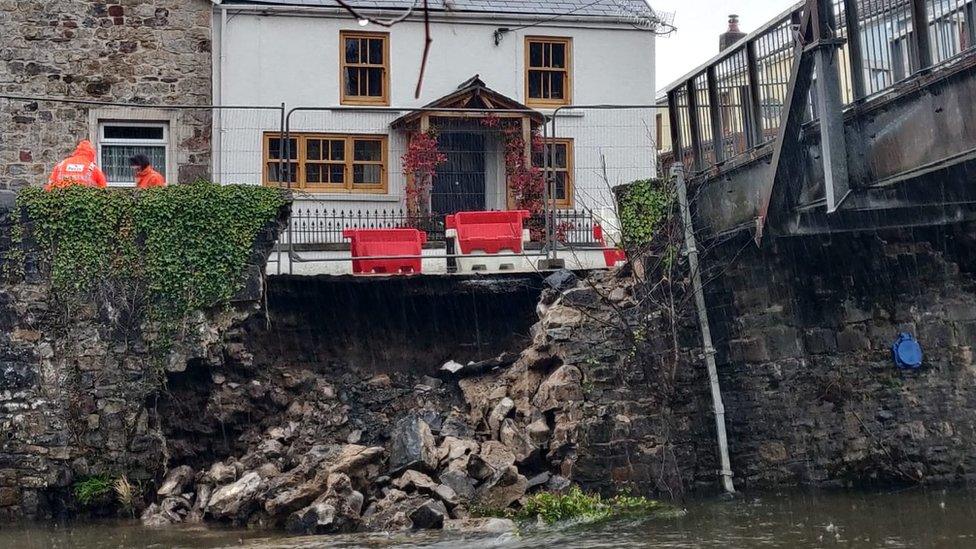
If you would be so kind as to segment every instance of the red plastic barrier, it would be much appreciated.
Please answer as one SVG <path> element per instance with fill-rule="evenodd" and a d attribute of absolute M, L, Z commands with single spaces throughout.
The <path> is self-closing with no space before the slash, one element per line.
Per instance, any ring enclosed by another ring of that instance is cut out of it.
<path fill-rule="evenodd" d="M 511 211 L 483 212 L 461 212 L 446 217 L 446 228 L 456 230 L 461 254 L 469 254 L 474 251 L 482 251 L 488 254 L 497 254 L 504 250 L 510 250 L 514 253 L 523 253 L 523 239 L 524 221 L 530 217 L 530 212 L 525 210 L 515 210 Z"/>
<path fill-rule="evenodd" d="M 594 239 L 601 245 L 607 267 L 611 268 L 616 266 L 618 262 L 623 262 L 627 261 L 626 252 L 622 249 L 612 249 L 608 248 L 603 231 L 602 226 L 598 224 L 595 224 L 593 229 Z"/>
<path fill-rule="evenodd" d="M 422 269 L 422 259 L 368 259 L 372 257 L 411 256 L 420 256 L 427 239 L 427 234 L 416 229 L 345 229 L 342 236 L 351 240 L 353 270 L 354 274 L 401 274 L 420 273 Z"/>

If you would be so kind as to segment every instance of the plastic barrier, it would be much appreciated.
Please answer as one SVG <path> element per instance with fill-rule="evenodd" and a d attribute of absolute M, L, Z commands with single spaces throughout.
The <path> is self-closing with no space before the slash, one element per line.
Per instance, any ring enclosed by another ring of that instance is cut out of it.
<path fill-rule="evenodd" d="M 524 221 L 530 217 L 530 212 L 525 210 L 480 212 L 461 212 L 446 217 L 446 236 L 454 240 L 455 248 L 460 255 L 470 257 L 459 257 L 457 261 L 459 272 L 482 271 L 497 271 L 514 270 L 519 258 L 507 257 L 491 257 L 498 254 L 523 254 L 524 244 L 530 240 L 529 231 L 524 228 Z"/>
<path fill-rule="evenodd" d="M 368 259 L 372 257 L 382 258 L 394 256 L 420 256 L 427 239 L 426 233 L 415 229 L 345 229 L 342 236 L 351 240 L 352 261 L 354 274 L 414 274 L 422 272 L 422 260 L 418 258 L 386 259 Z"/>
<path fill-rule="evenodd" d="M 593 231 L 594 239 L 601 245 L 607 267 L 612 268 L 627 261 L 626 252 L 622 249 L 611 249 L 607 245 L 602 226 L 599 224 L 595 224 Z"/>

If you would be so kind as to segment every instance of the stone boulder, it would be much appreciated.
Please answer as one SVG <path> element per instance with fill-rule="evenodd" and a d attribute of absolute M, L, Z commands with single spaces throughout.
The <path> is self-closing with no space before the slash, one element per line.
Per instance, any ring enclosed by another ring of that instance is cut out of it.
<path fill-rule="evenodd" d="M 283 491 L 265 502 L 264 507 L 266 512 L 273 517 L 291 513 L 310 504 L 326 491 L 329 475 L 328 471 L 322 471 L 313 478 L 294 488 Z"/>
<path fill-rule="evenodd" d="M 215 462 L 205 474 L 203 478 L 204 482 L 220 485 L 234 481 L 237 477 L 237 468 L 232 464 L 227 464 L 220 462 Z"/>
<path fill-rule="evenodd" d="M 299 534 L 320 534 L 344 532 L 351 532 L 357 529 L 359 525 L 364 501 L 364 496 L 353 488 L 351 479 L 346 475 L 339 472 L 329 475 L 326 492 L 308 506 L 291 514 L 286 521 L 286 528 L 290 533 Z"/>
<path fill-rule="evenodd" d="M 162 483 L 157 491 L 157 495 L 164 498 L 183 494 L 187 486 L 193 481 L 194 475 L 193 469 L 189 466 L 183 465 L 170 470 L 165 476 Z"/>
<path fill-rule="evenodd" d="M 400 490 L 392 488 L 385 491 L 385 496 L 372 504 L 364 512 L 362 518 L 364 528 L 370 531 L 389 532 L 411 529 L 412 522 L 408 515 L 422 503 L 428 499 L 417 495 L 411 496 Z"/>
<path fill-rule="evenodd" d="M 443 502 L 431 498 L 424 501 L 408 514 L 414 529 L 442 529 L 445 518 L 449 518 L 447 510 Z"/>
<path fill-rule="evenodd" d="M 392 485 L 396 488 L 405 492 L 420 491 L 428 493 L 437 485 L 429 476 L 418 471 L 411 470 L 407 470 L 398 478 L 392 481 Z"/>
<path fill-rule="evenodd" d="M 468 439 L 461 439 L 450 436 L 446 436 L 438 448 L 438 458 L 440 466 L 446 465 L 453 461 L 470 454 L 477 454 L 480 450 L 480 446 L 476 441 Z"/>
<path fill-rule="evenodd" d="M 159 504 L 151 504 L 142 514 L 140 518 L 144 526 L 151 527 L 163 527 L 184 522 L 192 510 L 190 501 L 183 497 L 167 497 Z"/>
<path fill-rule="evenodd" d="M 391 434 L 391 440 L 389 466 L 394 473 L 409 469 L 422 469 L 430 471 L 436 470 L 438 465 L 437 451 L 433 434 L 428 424 L 418 416 L 412 415 L 402 419 L 395 424 Z"/>
<path fill-rule="evenodd" d="M 504 534 L 517 532 L 517 526 L 512 520 L 508 519 L 487 517 L 489 518 L 475 518 L 455 519 L 445 520 L 443 526 L 443 531 L 465 534 Z"/>
<path fill-rule="evenodd" d="M 570 403 L 583 400 L 584 396 L 582 386 L 583 375 L 577 366 L 569 365 L 563 365 L 557 369 L 541 383 L 532 403 L 536 407 L 543 412 L 559 409 Z"/>
<path fill-rule="evenodd" d="M 336 517 L 337 511 L 333 506 L 324 502 L 319 503 L 314 503 L 290 515 L 287 520 L 285 525 L 286 531 L 292 534 L 327 534 L 335 531 Z"/>
<path fill-rule="evenodd" d="M 509 466 L 479 488 L 475 498 L 480 505 L 492 509 L 505 509 L 524 496 L 528 488 L 528 480 L 520 474 L 515 466 Z"/>
<path fill-rule="evenodd" d="M 205 510 L 206 515 L 216 518 L 231 519 L 243 519 L 247 516 L 256 504 L 256 499 L 264 487 L 264 482 L 257 472 L 249 472 L 233 483 L 224 486 L 216 490 L 211 497 Z"/>
<path fill-rule="evenodd" d="M 329 469 L 331 473 L 343 473 L 353 477 L 358 477 L 365 478 L 369 476 L 364 470 L 367 466 L 376 462 L 384 455 L 385 451 L 384 447 L 368 447 L 352 444 L 343 447 L 339 454 L 330 465 Z"/>

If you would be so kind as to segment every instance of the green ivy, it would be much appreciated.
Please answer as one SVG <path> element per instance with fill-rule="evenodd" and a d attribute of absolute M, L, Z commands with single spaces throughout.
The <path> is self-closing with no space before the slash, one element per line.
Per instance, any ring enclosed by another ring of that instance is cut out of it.
<path fill-rule="evenodd" d="M 254 186 L 219 185 L 200 182 L 146 190 L 71 187 L 49 192 L 34 187 L 21 191 L 18 201 L 41 264 L 58 299 L 71 307 L 104 300 L 106 292 L 129 293 L 125 300 L 145 302 L 147 320 L 173 324 L 184 318 L 192 311 L 226 304 L 241 287 L 248 258 L 257 233 L 276 217 L 288 199 L 280 190 Z"/>
<path fill-rule="evenodd" d="M 660 180 L 649 179 L 635 181 L 627 185 L 619 197 L 619 213 L 625 245 L 630 248 L 640 248 L 649 245 L 654 239 L 660 227 L 672 212 L 675 196 L 672 188 Z"/>

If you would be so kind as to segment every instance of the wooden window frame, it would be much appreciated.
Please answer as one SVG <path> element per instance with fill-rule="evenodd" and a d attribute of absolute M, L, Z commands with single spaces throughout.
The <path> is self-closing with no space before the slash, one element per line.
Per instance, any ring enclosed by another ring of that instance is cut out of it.
<path fill-rule="evenodd" d="M 563 199 L 557 199 L 553 196 L 551 200 L 554 206 L 558 208 L 572 209 L 574 204 L 575 175 L 574 160 L 574 140 L 571 138 L 549 138 L 544 141 L 545 145 L 544 154 L 551 154 L 548 149 L 554 145 L 565 145 L 566 149 L 566 168 L 556 168 L 550 164 L 548 169 L 554 172 L 562 172 L 566 173 L 566 197 Z M 555 184 L 551 190 L 555 190 Z"/>
<path fill-rule="evenodd" d="M 289 138 L 295 139 L 298 150 L 296 160 L 292 161 L 296 170 L 296 181 L 290 188 L 317 194 L 388 194 L 389 168 L 389 136 L 384 134 L 339 134 L 303 132 L 289 134 Z M 326 166 L 340 163 L 327 160 L 315 160 L 311 161 L 307 159 L 307 146 L 309 140 L 344 141 L 344 154 L 342 163 L 344 167 L 343 184 L 315 183 L 310 184 L 305 181 L 306 165 L 310 163 Z M 271 141 L 281 139 L 279 132 L 265 132 L 263 136 L 262 175 L 262 185 L 274 187 L 288 187 L 288 182 L 275 182 L 269 180 L 269 164 L 279 161 L 269 157 Z M 380 141 L 382 161 L 357 161 L 354 157 L 356 141 Z M 355 165 L 378 165 L 381 171 L 380 184 L 354 184 Z"/>
<path fill-rule="evenodd" d="M 390 34 L 383 32 L 368 32 L 345 30 L 339 32 L 339 88 L 341 105 L 364 106 L 390 106 Z M 382 68 L 383 72 L 382 89 L 382 95 L 378 97 L 351 95 L 347 95 L 345 79 L 347 67 L 372 68 Z M 346 62 L 345 40 L 349 38 L 366 39 L 381 39 L 383 43 L 383 65 L 363 64 L 365 63 L 350 64 Z"/>
<path fill-rule="evenodd" d="M 538 36 L 526 36 L 524 43 L 524 82 L 525 102 L 527 106 L 541 108 L 554 108 L 572 104 L 573 90 L 573 41 L 571 37 Z M 565 98 L 558 100 L 530 97 L 530 72 L 536 70 L 551 72 L 561 72 L 565 74 L 564 93 Z M 532 43 L 557 43 L 565 45 L 566 67 L 562 69 L 544 68 L 533 68 L 530 64 L 530 51 Z"/>

